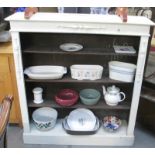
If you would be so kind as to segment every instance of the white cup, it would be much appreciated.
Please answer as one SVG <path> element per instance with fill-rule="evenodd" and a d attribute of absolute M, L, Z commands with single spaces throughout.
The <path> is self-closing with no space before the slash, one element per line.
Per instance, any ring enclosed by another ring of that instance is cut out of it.
<path fill-rule="evenodd" d="M 43 102 L 42 95 L 43 89 L 41 87 L 37 87 L 33 89 L 34 98 L 33 102 L 37 104 L 39 104 Z"/>

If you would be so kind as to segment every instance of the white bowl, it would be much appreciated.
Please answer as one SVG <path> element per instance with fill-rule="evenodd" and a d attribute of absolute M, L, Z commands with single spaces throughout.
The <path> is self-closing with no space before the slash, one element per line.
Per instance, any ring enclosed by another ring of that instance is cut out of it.
<path fill-rule="evenodd" d="M 55 126 L 58 114 L 56 110 L 52 108 L 46 107 L 42 107 L 44 108 L 39 108 L 34 111 L 32 115 L 32 118 L 36 127 L 40 130 L 44 131 L 49 130 L 53 128 Z"/>

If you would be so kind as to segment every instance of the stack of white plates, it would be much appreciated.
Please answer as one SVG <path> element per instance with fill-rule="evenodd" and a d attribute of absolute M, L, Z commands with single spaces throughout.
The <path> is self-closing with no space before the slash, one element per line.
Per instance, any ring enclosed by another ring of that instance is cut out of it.
<path fill-rule="evenodd" d="M 77 109 L 72 111 L 67 118 L 67 123 L 69 127 L 72 131 L 90 131 L 94 130 L 96 123 L 96 117 L 93 113 L 93 112 L 87 109 L 83 108 L 79 108 Z"/>

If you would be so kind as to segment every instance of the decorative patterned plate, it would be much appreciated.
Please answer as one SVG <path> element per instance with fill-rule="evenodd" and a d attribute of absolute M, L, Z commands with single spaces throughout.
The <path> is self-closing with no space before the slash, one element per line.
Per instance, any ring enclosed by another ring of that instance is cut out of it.
<path fill-rule="evenodd" d="M 83 49 L 83 46 L 79 44 L 73 43 L 65 43 L 60 45 L 60 49 L 64 51 L 71 52 L 79 51 L 79 50 Z"/>

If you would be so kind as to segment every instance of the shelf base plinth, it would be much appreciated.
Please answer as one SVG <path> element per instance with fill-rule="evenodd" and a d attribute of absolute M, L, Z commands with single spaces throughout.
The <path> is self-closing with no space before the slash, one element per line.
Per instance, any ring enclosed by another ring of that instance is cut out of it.
<path fill-rule="evenodd" d="M 66 133 L 62 127 L 62 120 L 58 120 L 57 124 L 52 130 L 48 131 L 41 131 L 37 130 L 35 126 L 32 123 L 31 126 L 31 131 L 28 133 L 23 133 L 23 135 L 24 143 L 31 144 L 42 144 L 61 145 L 81 146 L 132 146 L 134 142 L 134 135 L 129 135 L 131 136 L 126 135 L 127 128 L 127 124 L 124 120 L 122 126 L 117 132 L 111 133 L 108 132 L 104 130 L 102 126 L 100 128 L 96 134 L 92 135 L 70 135 Z"/>

